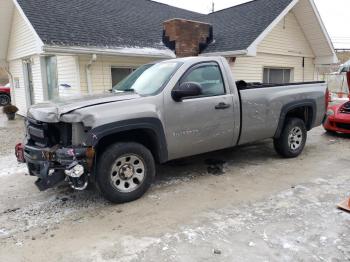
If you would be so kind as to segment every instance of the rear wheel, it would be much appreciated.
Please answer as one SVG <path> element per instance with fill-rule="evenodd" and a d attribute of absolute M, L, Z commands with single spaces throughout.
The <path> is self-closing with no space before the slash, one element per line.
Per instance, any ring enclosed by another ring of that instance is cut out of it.
<path fill-rule="evenodd" d="M 286 158 L 293 158 L 299 156 L 302 152 L 305 146 L 307 137 L 307 132 L 304 121 L 298 118 L 289 118 L 286 122 L 280 137 L 274 140 L 274 146 L 277 153 Z"/>
<path fill-rule="evenodd" d="M 110 201 L 114 203 L 121 203 L 133 201 L 141 197 L 149 188 L 155 176 L 155 164 L 154 159 L 150 151 L 142 145 L 137 143 L 116 143 L 108 148 L 102 155 L 99 160 L 97 174 L 97 183 L 103 195 Z"/>
<path fill-rule="evenodd" d="M 0 94 L 0 106 L 5 106 L 10 104 L 11 100 L 10 96 L 6 94 Z"/>

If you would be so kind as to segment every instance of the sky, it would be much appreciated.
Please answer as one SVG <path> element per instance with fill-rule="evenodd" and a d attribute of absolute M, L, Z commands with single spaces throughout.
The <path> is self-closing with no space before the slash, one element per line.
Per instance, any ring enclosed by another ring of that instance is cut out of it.
<path fill-rule="evenodd" d="M 350 0 L 314 0 L 317 6 L 327 30 L 334 44 L 335 48 L 350 48 L 350 4 Z M 240 4 L 249 1 L 247 0 L 180 0 L 157 0 L 155 1 L 160 2 L 197 12 L 203 13 L 207 13 L 211 12 L 212 8 L 212 2 L 214 2 L 215 9 L 216 11 L 225 8 Z"/>

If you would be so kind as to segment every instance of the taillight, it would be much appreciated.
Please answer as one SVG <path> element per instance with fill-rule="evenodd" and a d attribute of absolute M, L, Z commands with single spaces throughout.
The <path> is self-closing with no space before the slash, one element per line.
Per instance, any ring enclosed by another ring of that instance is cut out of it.
<path fill-rule="evenodd" d="M 326 111 L 328 107 L 330 102 L 331 102 L 331 95 L 328 88 L 326 90 L 325 97 L 325 101 Z"/>

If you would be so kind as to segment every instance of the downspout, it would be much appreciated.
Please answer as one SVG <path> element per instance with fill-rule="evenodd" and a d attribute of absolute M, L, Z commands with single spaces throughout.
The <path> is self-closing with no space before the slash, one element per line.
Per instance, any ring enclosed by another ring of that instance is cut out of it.
<path fill-rule="evenodd" d="M 93 63 L 97 61 L 97 55 L 95 54 L 93 54 L 91 60 L 89 62 L 86 66 L 86 74 L 87 84 L 88 94 L 91 95 L 93 94 L 92 80 L 91 75 L 91 67 Z"/>
<path fill-rule="evenodd" d="M 303 80 L 301 81 L 305 82 L 305 57 L 301 58 L 303 59 L 302 62 L 302 67 L 303 73 L 302 71 L 303 75 Z"/>

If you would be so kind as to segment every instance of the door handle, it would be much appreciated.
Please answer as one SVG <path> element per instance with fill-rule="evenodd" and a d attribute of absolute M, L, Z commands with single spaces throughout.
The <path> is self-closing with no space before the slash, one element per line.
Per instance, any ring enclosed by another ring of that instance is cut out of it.
<path fill-rule="evenodd" d="M 227 104 L 223 102 L 222 102 L 217 105 L 215 107 L 216 110 L 222 110 L 230 108 L 231 105 L 229 104 Z"/>

